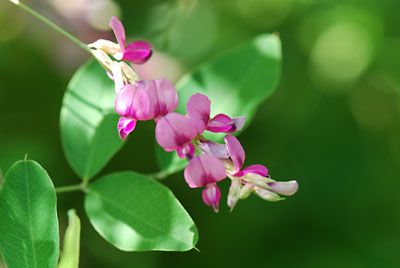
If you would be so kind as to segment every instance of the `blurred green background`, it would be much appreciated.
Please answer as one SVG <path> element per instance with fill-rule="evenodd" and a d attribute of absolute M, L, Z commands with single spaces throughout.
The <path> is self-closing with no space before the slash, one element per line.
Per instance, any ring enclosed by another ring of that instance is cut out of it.
<path fill-rule="evenodd" d="M 283 54 L 282 75 L 277 92 L 262 105 L 252 125 L 239 137 L 247 152 L 246 164 L 265 163 L 273 177 L 279 180 L 297 179 L 300 186 L 298 193 L 282 202 L 270 203 L 253 196 L 242 202 L 230 214 L 225 204 L 229 181 L 222 182 L 221 212 L 217 215 L 201 202 L 201 189 L 188 189 L 181 172 L 164 180 L 194 219 L 199 229 L 199 248 L 202 252 L 170 253 L 159 252 L 129 253 L 118 251 L 102 239 L 89 224 L 82 207 L 83 194 L 79 193 L 59 194 L 58 207 L 61 231 L 66 230 L 66 210 L 75 206 L 82 220 L 81 267 L 242 267 L 248 265 L 259 267 L 388 267 L 400 267 L 400 196 L 398 192 L 400 181 L 400 124 L 399 120 L 400 68 L 400 4 L 398 0 L 331 1 L 325 0 L 182 0 L 170 1 L 50 0 L 24 1 L 87 43 L 103 38 L 113 38 L 107 27 L 111 15 L 120 16 L 132 40 L 140 39 L 150 41 L 156 51 L 151 61 L 137 70 L 146 78 L 163 77 L 176 81 L 181 75 L 220 52 L 261 33 L 276 32 L 281 36 Z M 48 171 L 56 186 L 79 183 L 79 179 L 67 164 L 61 148 L 59 129 L 59 114 L 63 93 L 72 74 L 89 56 L 73 43 L 6 1 L 0 2 L 0 165 L 3 172 L 27 153 Z M 101 174 L 121 170 L 132 170 L 148 173 L 157 171 L 154 154 L 154 124 L 146 121 L 136 130 L 127 143 Z"/>

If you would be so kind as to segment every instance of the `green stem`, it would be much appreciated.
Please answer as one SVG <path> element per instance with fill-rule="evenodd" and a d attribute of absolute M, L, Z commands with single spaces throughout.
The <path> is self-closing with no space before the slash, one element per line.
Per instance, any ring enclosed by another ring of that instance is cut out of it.
<path fill-rule="evenodd" d="M 76 38 L 55 24 L 32 9 L 18 0 L 8 0 L 19 7 L 23 9 L 27 12 L 40 20 L 52 28 L 72 41 L 89 53 L 92 54 L 91 50 L 87 45 Z"/>
<path fill-rule="evenodd" d="M 56 187 L 56 193 L 62 193 L 76 191 L 81 191 L 85 189 L 86 188 L 82 185 L 84 184 L 78 184 L 74 185 L 70 185 L 61 187 Z"/>

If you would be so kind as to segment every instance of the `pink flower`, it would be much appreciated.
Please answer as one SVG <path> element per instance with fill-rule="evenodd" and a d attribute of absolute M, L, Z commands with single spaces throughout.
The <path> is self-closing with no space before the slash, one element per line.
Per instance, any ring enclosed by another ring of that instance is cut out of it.
<path fill-rule="evenodd" d="M 144 121 L 154 119 L 158 120 L 161 117 L 173 112 L 177 107 L 179 102 L 177 93 L 175 88 L 170 81 L 163 79 L 155 79 L 157 80 L 143 81 L 137 81 L 135 85 L 131 84 L 125 85 L 118 91 L 115 101 L 115 109 L 118 114 L 122 116 L 118 124 L 118 128 L 121 139 L 125 139 L 130 132 L 134 130 L 136 124 L 136 120 Z"/>
<path fill-rule="evenodd" d="M 195 148 L 191 141 L 197 135 L 197 131 L 193 126 L 189 118 L 183 115 L 176 113 L 170 113 L 164 117 L 159 120 L 156 127 L 156 139 L 158 143 L 164 150 L 169 152 L 172 151 L 177 150 L 178 155 L 183 159 L 186 158 L 190 159 L 193 158 L 195 152 Z"/>
<path fill-rule="evenodd" d="M 110 21 L 110 25 L 113 30 L 120 48 L 120 52 L 113 55 L 118 60 L 122 60 L 131 62 L 135 64 L 143 64 L 151 57 L 152 53 L 151 47 L 148 43 L 141 41 L 134 42 L 126 46 L 126 39 L 125 32 L 124 28 L 122 24 L 116 17 L 112 17 Z"/>
<path fill-rule="evenodd" d="M 224 114 L 217 114 L 214 118 L 210 119 L 210 112 L 211 102 L 208 97 L 202 94 L 198 93 L 191 96 L 187 103 L 187 112 L 195 127 L 199 134 L 201 134 L 206 130 L 213 132 L 231 133 L 236 131 L 242 129 L 246 119 L 245 117 L 241 117 L 231 118 Z"/>
<path fill-rule="evenodd" d="M 194 138 L 203 133 L 206 129 L 215 132 L 223 132 L 230 133 L 242 128 L 245 121 L 245 117 L 233 118 L 220 114 L 210 120 L 210 108 L 211 102 L 205 95 L 197 93 L 190 97 L 187 104 L 188 117 L 183 115 L 173 114 L 175 115 L 169 115 L 159 121 L 156 127 L 156 138 L 160 146 L 164 148 L 167 151 L 172 151 L 176 150 L 178 154 L 182 159 L 187 158 L 191 159 L 194 155 L 195 151 L 195 147 L 191 142 Z"/>
<path fill-rule="evenodd" d="M 212 206 L 215 212 L 218 212 L 219 208 L 220 195 L 221 195 L 220 191 L 216 183 L 222 180 L 226 177 L 225 169 L 223 163 L 219 159 L 215 157 L 210 155 L 203 154 L 195 157 L 191 160 L 185 169 L 184 174 L 185 179 L 188 184 L 190 188 L 206 187 L 203 191 L 202 195 L 204 203 L 209 206 Z"/>

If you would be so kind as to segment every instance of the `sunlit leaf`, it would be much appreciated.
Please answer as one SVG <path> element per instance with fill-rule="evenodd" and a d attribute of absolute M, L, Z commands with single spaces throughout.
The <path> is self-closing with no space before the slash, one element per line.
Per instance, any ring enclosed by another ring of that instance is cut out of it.
<path fill-rule="evenodd" d="M 79 266 L 80 239 L 81 226 L 79 217 L 77 215 L 75 209 L 70 209 L 68 212 L 68 226 L 65 233 L 63 246 L 63 250 L 61 256 L 60 261 L 57 268 L 78 268 Z"/>
<path fill-rule="evenodd" d="M 60 122 L 62 143 L 66 157 L 71 166 L 78 175 L 83 178 L 91 178 L 100 171 L 120 148 L 123 144 L 118 135 L 117 128 L 118 116 L 114 110 L 114 102 L 115 96 L 114 83 L 110 80 L 101 66 L 97 62 L 93 61 L 79 69 L 73 77 L 64 96 L 61 112 L 61 117 Z"/>
<path fill-rule="evenodd" d="M 280 72 L 281 50 L 280 38 L 274 34 L 262 34 L 241 45 L 222 54 L 211 61 L 199 66 L 194 72 L 185 76 L 177 83 L 177 87 L 179 95 L 179 105 L 177 112 L 186 114 L 186 104 L 189 98 L 195 93 L 202 93 L 208 96 L 211 101 L 211 110 L 212 116 L 221 113 L 227 114 L 232 117 L 241 116 L 246 116 L 247 120 L 245 126 L 248 127 L 254 116 L 259 105 L 263 103 L 274 91 L 278 83 Z M 180 161 L 175 152 L 170 153 L 159 151 L 156 153 L 160 168 L 173 172 L 180 170 L 184 167 L 184 162 Z M 218 134 L 206 132 L 205 137 L 211 138 L 215 141 L 220 141 L 224 134 Z"/>
<path fill-rule="evenodd" d="M 85 199 L 85 209 L 92 224 L 100 235 L 116 247 L 125 251 L 147 251 L 152 250 L 175 251 L 184 251 L 192 249 L 196 243 L 198 238 L 197 229 L 192 219 L 169 189 L 153 179 L 134 172 L 121 172 L 108 175 L 92 183 Z"/>
<path fill-rule="evenodd" d="M 55 190 L 50 178 L 44 169 L 38 163 L 30 161 L 20 161 L 14 164 L 6 174 L 4 183 L 0 193 L 0 249 L 8 268 L 35 267 L 48 268 L 54 268 L 57 262 L 59 253 L 59 237 L 58 222 L 56 208 L 56 195 Z"/>

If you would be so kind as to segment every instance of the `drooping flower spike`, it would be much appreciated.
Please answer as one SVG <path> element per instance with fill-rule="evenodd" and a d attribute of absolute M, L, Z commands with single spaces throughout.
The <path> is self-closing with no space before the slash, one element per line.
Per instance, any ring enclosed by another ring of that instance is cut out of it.
<path fill-rule="evenodd" d="M 232 182 L 228 197 L 228 205 L 232 210 L 239 199 L 245 199 L 252 191 L 265 200 L 274 201 L 282 200 L 279 195 L 293 195 L 297 190 L 298 186 L 296 181 L 284 182 L 276 182 L 269 177 L 267 168 L 261 165 L 252 165 L 242 169 L 246 153 L 239 142 L 232 134 L 225 137 L 225 144 L 220 144 L 205 139 L 202 135 L 205 130 L 213 132 L 232 133 L 243 128 L 246 117 L 232 118 L 224 114 L 218 114 L 210 119 L 211 103 L 207 96 L 198 93 L 191 96 L 187 104 L 187 116 L 172 112 L 178 107 L 178 95 L 172 83 L 164 79 L 159 79 L 148 81 L 142 81 L 132 68 L 132 67 L 123 61 L 129 61 L 136 64 L 144 63 L 151 57 L 151 46 L 144 42 L 135 42 L 127 46 L 124 27 L 118 19 L 113 17 L 109 23 L 115 34 L 118 44 L 107 40 L 99 40 L 89 45 L 95 57 L 104 68 L 108 76 L 114 81 L 116 94 L 115 109 L 121 117 L 118 123 L 118 131 L 121 139 L 125 139 L 135 128 L 138 120 L 144 121 L 152 119 L 156 120 L 156 140 L 167 152 L 176 150 L 179 157 L 190 161 L 184 172 L 185 180 L 191 188 L 205 187 L 202 194 L 204 203 L 218 212 L 221 193 L 216 183 L 222 180 L 228 176 Z M 195 156 L 197 147 L 200 155 Z M 110 54 L 117 61 L 111 60 Z"/>
<path fill-rule="evenodd" d="M 116 17 L 112 17 L 110 21 L 110 26 L 113 30 L 120 48 L 120 51 L 116 52 L 113 57 L 118 60 L 122 60 L 131 62 L 135 64 L 142 64 L 149 60 L 152 54 L 151 46 L 147 42 L 139 41 L 134 42 L 126 46 L 126 39 L 125 32 L 124 28 L 122 24 Z"/>
<path fill-rule="evenodd" d="M 222 180 L 226 177 L 225 169 L 223 163 L 217 158 L 210 155 L 202 154 L 193 158 L 189 163 L 185 169 L 184 174 L 185 179 L 188 184 L 190 188 L 206 187 L 203 191 L 202 195 L 204 203 L 209 206 L 212 206 L 215 212 L 218 212 L 219 208 L 220 195 L 221 195 L 220 191 L 216 183 Z"/>
<path fill-rule="evenodd" d="M 173 112 L 178 107 L 178 96 L 175 88 L 170 81 L 163 79 L 155 79 L 157 80 L 143 81 L 136 81 L 136 84 L 129 84 L 122 87 L 118 92 L 115 101 L 115 110 L 121 117 L 118 125 L 118 129 L 121 139 L 125 139 L 128 134 L 134 130 L 136 124 L 136 120 L 144 121 L 153 119 L 157 120 L 161 117 Z"/>
<path fill-rule="evenodd" d="M 192 120 L 193 124 L 200 135 L 206 130 L 213 132 L 232 133 L 241 129 L 242 129 L 246 119 L 245 117 L 241 117 L 231 118 L 224 114 L 217 114 L 214 118 L 210 119 L 211 102 L 208 97 L 202 94 L 198 93 L 190 97 L 187 103 L 187 112 L 189 117 Z"/>

